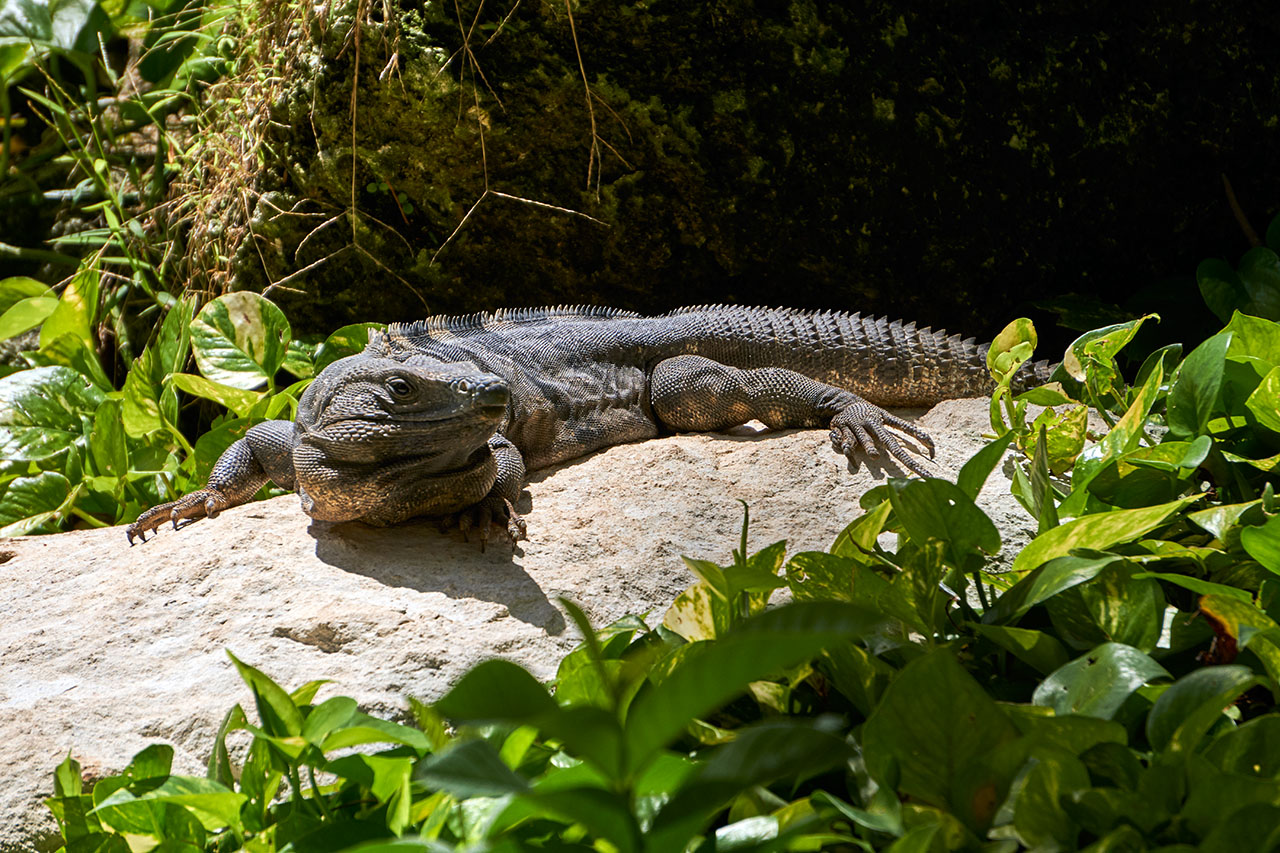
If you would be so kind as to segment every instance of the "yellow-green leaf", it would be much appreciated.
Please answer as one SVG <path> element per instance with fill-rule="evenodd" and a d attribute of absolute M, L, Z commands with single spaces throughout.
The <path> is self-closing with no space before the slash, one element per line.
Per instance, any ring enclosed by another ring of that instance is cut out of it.
<path fill-rule="evenodd" d="M 1185 506 L 1199 499 L 1199 494 L 1151 507 L 1107 512 L 1078 518 L 1051 529 L 1040 535 L 1019 553 L 1012 566 L 1012 571 L 1021 573 L 1031 570 L 1053 558 L 1069 554 L 1072 550 L 1083 548 L 1103 550 L 1119 544 L 1135 540 L 1163 524 Z"/>

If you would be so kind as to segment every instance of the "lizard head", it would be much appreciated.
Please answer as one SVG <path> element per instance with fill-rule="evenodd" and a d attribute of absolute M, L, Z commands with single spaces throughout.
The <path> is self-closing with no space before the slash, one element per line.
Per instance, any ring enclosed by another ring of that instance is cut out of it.
<path fill-rule="evenodd" d="M 480 501 L 492 485 L 496 474 L 488 442 L 506 416 L 511 393 L 503 380 L 468 363 L 445 363 L 422 357 L 398 360 L 364 353 L 329 364 L 303 394 L 298 407 L 294 468 L 304 508 L 314 518 L 333 521 L 358 518 L 387 524 L 413 515 L 452 512 Z"/>

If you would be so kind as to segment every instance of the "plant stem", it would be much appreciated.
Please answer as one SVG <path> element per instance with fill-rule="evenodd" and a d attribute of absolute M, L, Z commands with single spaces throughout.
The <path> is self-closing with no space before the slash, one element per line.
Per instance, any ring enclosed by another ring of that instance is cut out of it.
<path fill-rule="evenodd" d="M 89 515 L 78 507 L 72 507 L 70 511 L 71 513 L 93 527 L 98 528 L 108 527 L 110 525 Z"/>

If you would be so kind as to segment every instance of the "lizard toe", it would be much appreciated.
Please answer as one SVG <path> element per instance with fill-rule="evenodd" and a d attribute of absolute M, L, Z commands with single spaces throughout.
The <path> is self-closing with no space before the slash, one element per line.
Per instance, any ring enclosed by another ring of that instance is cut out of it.
<path fill-rule="evenodd" d="M 892 428 L 918 441 L 928 452 L 930 459 L 935 455 L 935 445 L 928 433 L 913 423 L 865 402 L 859 402 L 847 407 L 832 419 L 830 436 L 839 451 L 851 458 L 856 449 L 873 458 L 878 458 L 884 453 L 910 472 L 922 477 L 931 475 L 914 454 L 909 452 L 888 428 Z"/>
<path fill-rule="evenodd" d="M 527 525 L 525 520 L 516 511 L 511 501 L 503 499 L 508 512 L 507 529 L 507 534 L 513 549 L 518 541 L 527 541 Z"/>

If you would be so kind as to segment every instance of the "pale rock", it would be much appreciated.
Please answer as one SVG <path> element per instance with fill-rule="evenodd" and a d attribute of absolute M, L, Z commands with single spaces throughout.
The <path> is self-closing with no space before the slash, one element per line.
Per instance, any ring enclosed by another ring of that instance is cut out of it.
<path fill-rule="evenodd" d="M 0 770 L 0 852 L 50 850 L 57 834 L 43 799 L 52 793 L 52 770 L 70 750 L 91 780 L 120 770 L 137 750 L 160 740 L 175 748 L 175 772 L 201 775 L 218 724 L 236 701 L 253 713 L 251 697 L 225 653 L 228 649 L 291 689 L 315 677 L 333 680 L 319 695 L 353 695 L 372 714 L 403 717 L 405 695 L 434 699 L 473 664 L 495 656 L 510 658 L 547 681 L 577 639 L 557 600 L 573 598 L 599 626 L 630 613 L 647 613 L 655 625 L 676 595 L 694 581 L 680 555 L 727 562 L 739 539 L 743 499 L 751 507 L 750 549 L 787 538 L 790 552 L 826 547 L 858 512 L 859 495 L 901 471 L 870 459 L 855 467 L 834 453 L 823 431 L 683 436 L 621 446 L 535 475 L 522 502 L 531 538 L 514 553 L 500 542 L 485 551 L 424 519 L 385 529 L 310 521 L 292 495 L 244 506 L 130 548 L 121 528 L 77 531 L 53 536 L 0 540 Z M 938 443 L 938 470 L 950 478 L 980 446 L 988 428 L 986 400 L 944 402 L 919 419 Z M 997 468 L 980 499 L 1007 540 L 1024 541 L 1031 521 L 1010 496 L 1007 476 Z"/>

